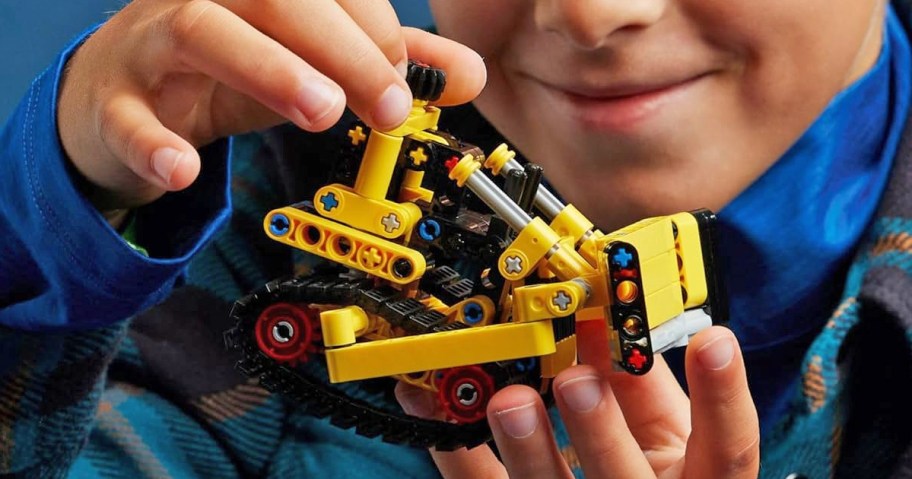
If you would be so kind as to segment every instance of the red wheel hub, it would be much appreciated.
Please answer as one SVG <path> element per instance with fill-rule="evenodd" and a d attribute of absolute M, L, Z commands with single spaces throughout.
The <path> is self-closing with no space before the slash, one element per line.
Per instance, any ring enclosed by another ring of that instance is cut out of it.
<path fill-rule="evenodd" d="M 317 344 L 322 338 L 319 329 L 319 320 L 318 313 L 315 309 L 300 305 L 289 303 L 278 303 L 271 305 L 261 312 L 257 319 L 255 330 L 255 334 L 258 346 L 263 353 L 277 361 L 294 365 L 308 360 L 308 354 L 318 350 Z"/>
<path fill-rule="evenodd" d="M 462 423 L 472 423 L 485 418 L 487 404 L 494 393 L 494 380 L 481 366 L 473 365 L 444 370 L 437 382 L 438 390 L 438 399 L 443 406 L 449 419 Z"/>

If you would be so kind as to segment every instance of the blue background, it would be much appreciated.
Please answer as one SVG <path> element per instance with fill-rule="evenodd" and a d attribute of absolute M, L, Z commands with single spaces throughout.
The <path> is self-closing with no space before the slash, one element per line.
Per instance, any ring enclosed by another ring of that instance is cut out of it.
<path fill-rule="evenodd" d="M 93 24 L 102 21 L 126 3 L 122 0 L 75 0 L 71 1 L 49 0 L 0 0 L 0 71 L 0 126 L 4 122 L 25 92 L 31 80 L 51 62 L 57 53 L 73 37 Z M 396 9 L 403 24 L 424 27 L 430 25 L 431 19 L 425 1 L 409 0 L 393 0 L 392 3 Z"/>

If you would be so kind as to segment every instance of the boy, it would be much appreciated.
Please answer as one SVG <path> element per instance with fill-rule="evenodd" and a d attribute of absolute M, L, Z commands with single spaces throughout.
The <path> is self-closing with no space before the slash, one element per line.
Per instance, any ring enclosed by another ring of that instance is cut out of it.
<path fill-rule="evenodd" d="M 68 67 L 40 77 L 3 133 L 4 161 L 12 168 L 2 187 L 1 303 L 2 471 L 31 475 L 110 475 L 130 469 L 149 475 L 261 476 L 334 472 L 426 476 L 421 455 L 363 440 L 302 415 L 293 405 L 239 381 L 216 343 L 231 299 L 292 268 L 292 257 L 257 237 L 263 211 L 295 199 L 308 176 L 305 155 L 320 151 L 320 138 L 282 129 L 237 138 L 231 151 L 235 210 L 231 222 L 210 245 L 202 247 L 227 216 L 225 142 L 213 140 L 290 121 L 306 131 L 321 131 L 336 123 L 346 104 L 374 128 L 392 128 L 404 119 L 410 100 L 399 70 L 409 56 L 439 66 L 450 75 L 444 104 L 468 102 L 488 83 L 475 103 L 483 115 L 529 159 L 543 165 L 552 185 L 607 231 L 646 216 L 702 207 L 721 211 L 734 328 L 745 351 L 744 361 L 730 332 L 714 328 L 694 338 L 686 359 L 690 404 L 664 366 L 639 379 L 608 374 L 598 334 L 580 348 L 585 363 L 555 379 L 555 395 L 566 426 L 556 422 L 560 445 L 554 443 L 539 399 L 524 389 L 508 388 L 490 401 L 489 414 L 504 466 L 485 448 L 433 456 L 445 477 L 568 475 L 567 458 L 590 476 L 663 474 L 702 477 L 756 476 L 759 460 L 756 404 L 764 436 L 764 476 L 850 474 L 863 467 L 875 477 L 902 470 L 900 459 L 909 442 L 907 397 L 883 387 L 886 377 L 900 382 L 910 377 L 902 288 L 910 281 L 901 263 L 909 205 L 902 201 L 905 155 L 896 153 L 908 110 L 908 39 L 884 1 L 767 3 L 698 0 L 482 2 L 432 2 L 440 32 L 479 51 L 485 59 L 454 42 L 399 26 L 389 6 L 370 2 L 136 1 L 114 16 L 60 64 Z M 433 407 L 403 388 L 399 398 L 414 414 L 433 414 Z M 127 246 L 116 231 L 121 228 L 147 251 L 148 258 Z M 881 238 L 874 249 L 860 243 L 868 225 Z M 170 289 L 192 256 L 186 287 Z M 481 120 L 455 122 L 483 132 Z"/>

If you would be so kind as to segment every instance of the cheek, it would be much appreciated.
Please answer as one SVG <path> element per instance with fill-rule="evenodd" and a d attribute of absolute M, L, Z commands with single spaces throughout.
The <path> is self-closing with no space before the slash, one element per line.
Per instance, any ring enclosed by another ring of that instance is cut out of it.
<path fill-rule="evenodd" d="M 486 0 L 432 0 L 429 4 L 439 33 L 443 36 L 459 42 L 475 50 L 484 57 L 495 56 L 509 39 L 516 21 L 522 14 L 524 0 L 500 0 L 493 2 Z"/>
<path fill-rule="evenodd" d="M 430 4 L 438 31 L 441 35 L 459 42 L 473 49 L 483 57 L 487 71 L 486 86 L 478 98 L 473 102 L 486 118 L 494 124 L 502 134 L 512 139 L 523 139 L 529 126 L 523 119 L 536 117 L 534 101 L 524 97 L 521 86 L 515 77 L 517 55 L 536 54 L 527 50 L 524 40 L 537 38 L 537 32 L 530 29 L 531 13 L 527 0 L 498 0 L 494 2 L 487 0 L 431 0 Z"/>
<path fill-rule="evenodd" d="M 742 0 L 681 0 L 682 9 L 703 40 L 731 56 L 732 70 L 742 97 L 749 107 L 764 110 L 814 110 L 818 109 L 855 77 L 855 70 L 859 57 L 864 55 L 863 49 L 865 38 L 876 23 L 872 23 L 880 4 L 880 0 L 768 0 L 761 2 Z"/>
<path fill-rule="evenodd" d="M 475 106 L 489 122 L 496 126 L 497 130 L 508 139 L 513 147 L 523 150 L 529 154 L 527 141 L 532 126 L 526 119 L 539 117 L 535 113 L 534 102 L 522 97 L 522 92 L 516 88 L 515 82 L 511 81 L 500 64 L 496 62 L 489 62 L 488 67 L 488 79 L 484 91 L 472 102 Z"/>

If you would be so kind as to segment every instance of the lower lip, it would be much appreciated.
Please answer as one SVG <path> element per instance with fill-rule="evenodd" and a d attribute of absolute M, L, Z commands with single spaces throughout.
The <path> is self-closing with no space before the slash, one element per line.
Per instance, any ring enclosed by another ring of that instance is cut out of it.
<path fill-rule="evenodd" d="M 577 119 L 585 129 L 623 133 L 631 133 L 650 119 L 656 117 L 673 102 L 679 99 L 689 91 L 696 83 L 705 78 L 705 75 L 663 88 L 629 96 L 610 98 L 598 98 L 580 95 L 568 92 L 564 90 L 552 89 L 565 105 L 569 106 L 571 115 Z"/>

